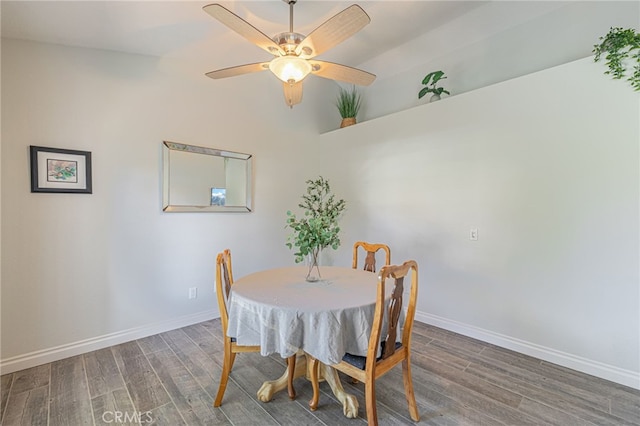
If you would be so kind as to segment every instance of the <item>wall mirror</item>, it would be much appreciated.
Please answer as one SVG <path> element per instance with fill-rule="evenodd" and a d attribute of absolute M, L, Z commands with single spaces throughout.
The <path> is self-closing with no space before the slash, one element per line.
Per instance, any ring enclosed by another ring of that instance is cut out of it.
<path fill-rule="evenodd" d="M 175 142 L 163 141 L 163 211 L 168 212 L 250 212 L 252 208 L 252 155 L 184 144 Z"/>

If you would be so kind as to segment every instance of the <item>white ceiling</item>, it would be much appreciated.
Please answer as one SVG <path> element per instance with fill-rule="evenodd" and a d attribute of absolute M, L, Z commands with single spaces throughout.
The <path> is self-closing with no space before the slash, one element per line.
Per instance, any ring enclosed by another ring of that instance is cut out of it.
<path fill-rule="evenodd" d="M 541 52 L 536 56 L 530 44 L 531 53 L 517 58 L 522 70 L 535 70 L 554 65 L 553 61 L 569 60 L 589 55 L 593 42 L 611 26 L 638 22 L 638 16 L 624 16 L 627 9 L 637 12 L 637 8 L 620 8 L 620 3 L 637 4 L 637 0 L 619 2 L 607 1 L 531 1 L 523 0 L 501 1 L 461 0 L 383 1 L 357 0 L 371 18 L 371 23 L 351 38 L 317 58 L 361 68 L 383 77 L 400 73 L 399 63 L 406 69 L 420 62 L 468 46 L 485 46 L 477 43 L 484 40 L 494 44 L 496 34 L 511 34 L 514 43 L 523 42 L 513 37 L 513 28 L 521 28 Z M 200 75 L 216 69 L 268 60 L 272 57 L 205 13 L 201 8 L 214 0 L 147 1 L 62 1 L 0 0 L 1 37 L 19 39 L 156 56 L 168 60 L 180 60 L 181 67 L 191 73 Z M 281 0 L 225 1 L 219 2 L 252 24 L 270 37 L 289 29 L 289 6 Z M 294 7 L 294 31 L 307 35 L 324 21 L 351 5 L 355 1 L 299 0 Z M 565 9 L 553 26 L 544 17 Z M 554 59 L 554 50 L 563 53 Z M 393 59 L 398 55 L 403 56 L 401 61 Z"/>
<path fill-rule="evenodd" d="M 270 55 L 227 28 L 204 12 L 201 7 L 213 1 L 11 1 L 1 0 L 2 37 L 28 40 L 149 55 L 181 60 L 196 72 L 204 73 L 215 69 L 270 59 Z M 431 31 L 456 20 L 489 2 L 485 1 L 364 1 L 358 2 L 371 18 L 371 23 L 357 34 L 319 57 L 321 59 L 356 66 L 371 60 L 383 53 L 405 44 Z M 281 0 L 263 0 L 259 1 L 226 1 L 219 2 L 270 36 L 289 29 L 289 6 Z M 294 7 L 294 31 L 307 34 L 323 22 L 350 5 L 354 1 L 299 0 Z M 474 29 L 473 37 L 482 38 L 504 25 L 494 19 L 489 26 Z M 469 38 L 469 33 L 459 36 Z"/>

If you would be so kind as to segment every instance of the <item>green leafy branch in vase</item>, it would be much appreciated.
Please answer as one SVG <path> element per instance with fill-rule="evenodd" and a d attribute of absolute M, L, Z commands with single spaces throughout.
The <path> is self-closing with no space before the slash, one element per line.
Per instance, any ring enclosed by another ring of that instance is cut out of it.
<path fill-rule="evenodd" d="M 331 190 L 329 182 L 321 176 L 315 180 L 306 180 L 307 188 L 306 193 L 302 197 L 302 201 L 298 206 L 304 210 L 304 215 L 299 217 L 291 211 L 287 211 L 286 227 L 293 230 L 287 239 L 287 248 L 296 250 L 294 254 L 296 263 L 300 263 L 310 254 L 316 262 L 320 251 L 328 246 L 336 250 L 340 244 L 338 219 L 345 209 L 347 203 L 342 199 L 337 200 Z"/>

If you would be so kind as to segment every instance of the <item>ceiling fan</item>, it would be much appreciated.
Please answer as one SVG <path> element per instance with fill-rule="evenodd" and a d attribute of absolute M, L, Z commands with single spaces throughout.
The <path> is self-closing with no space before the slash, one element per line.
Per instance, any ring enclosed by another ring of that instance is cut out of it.
<path fill-rule="evenodd" d="M 325 78 L 358 85 L 370 85 L 375 79 L 375 75 L 352 67 L 313 59 L 315 57 L 354 35 L 370 22 L 370 18 L 360 6 L 354 4 L 330 18 L 306 36 L 293 31 L 293 8 L 297 0 L 281 0 L 290 5 L 290 20 L 289 31 L 277 34 L 272 39 L 237 15 L 219 4 L 210 4 L 203 7 L 204 11 L 251 42 L 274 56 L 271 61 L 248 64 L 221 69 L 205 73 L 209 78 L 218 79 L 267 70 L 271 70 L 283 83 L 285 101 L 291 108 L 302 101 L 302 82 L 307 75 L 312 74 Z"/>

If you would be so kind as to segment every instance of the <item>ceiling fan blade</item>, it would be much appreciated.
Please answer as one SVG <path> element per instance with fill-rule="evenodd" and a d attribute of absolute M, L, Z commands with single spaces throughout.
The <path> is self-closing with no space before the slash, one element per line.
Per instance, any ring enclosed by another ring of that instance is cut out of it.
<path fill-rule="evenodd" d="M 255 63 L 221 69 L 209 72 L 205 74 L 207 76 L 213 79 L 218 79 L 236 76 L 244 74 L 262 71 L 269 69 L 269 62 L 262 62 L 260 63 Z"/>
<path fill-rule="evenodd" d="M 224 7 L 219 4 L 210 4 L 203 7 L 203 10 L 229 28 L 264 50 L 274 55 L 285 55 L 284 50 L 269 37 L 249 23 Z"/>
<path fill-rule="evenodd" d="M 312 74 L 325 78 L 344 82 L 362 86 L 366 86 L 372 83 L 376 77 L 375 75 L 362 70 L 343 65 L 324 61 L 310 60 L 309 62 L 312 66 Z"/>
<path fill-rule="evenodd" d="M 289 107 L 293 108 L 293 105 L 300 103 L 302 100 L 303 88 L 302 81 L 293 84 L 285 83 L 283 81 L 283 85 L 285 101 Z"/>
<path fill-rule="evenodd" d="M 360 6 L 354 4 L 326 21 L 309 34 L 296 48 L 296 54 L 303 58 L 308 59 L 312 58 L 339 44 L 359 31 L 370 22 L 370 18 Z"/>

